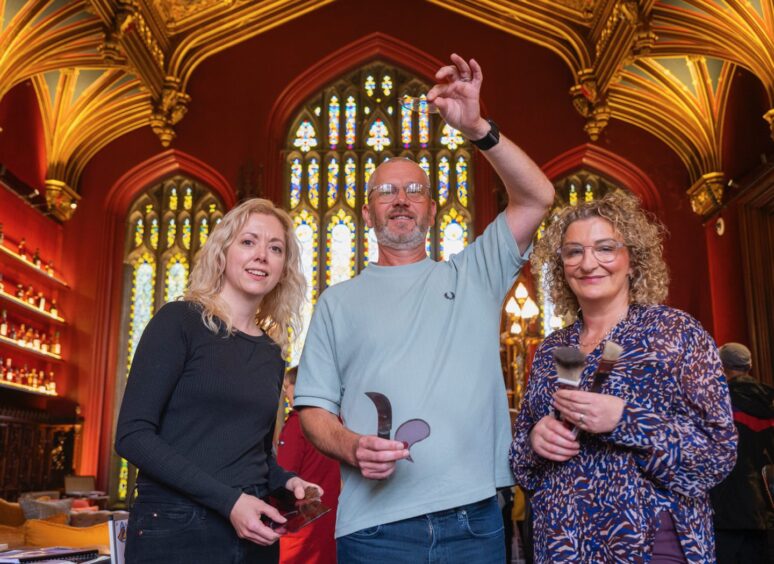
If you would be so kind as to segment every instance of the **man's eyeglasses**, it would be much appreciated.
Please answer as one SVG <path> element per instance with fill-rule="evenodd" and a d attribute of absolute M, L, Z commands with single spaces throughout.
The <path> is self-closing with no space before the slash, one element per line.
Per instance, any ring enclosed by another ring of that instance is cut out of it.
<path fill-rule="evenodd" d="M 379 202 L 389 203 L 396 199 L 401 189 L 400 186 L 389 183 L 383 183 L 371 187 L 368 193 L 370 197 L 376 197 Z M 410 182 L 404 185 L 403 189 L 408 199 L 415 202 L 420 202 L 430 197 L 430 190 L 428 186 L 417 182 Z"/>
<path fill-rule="evenodd" d="M 562 261 L 565 266 L 576 266 L 581 263 L 585 255 L 585 249 L 590 248 L 596 260 L 601 263 L 609 263 L 615 260 L 621 248 L 626 246 L 623 242 L 612 240 L 599 241 L 592 245 L 566 244 L 560 247 L 557 251 Z"/>

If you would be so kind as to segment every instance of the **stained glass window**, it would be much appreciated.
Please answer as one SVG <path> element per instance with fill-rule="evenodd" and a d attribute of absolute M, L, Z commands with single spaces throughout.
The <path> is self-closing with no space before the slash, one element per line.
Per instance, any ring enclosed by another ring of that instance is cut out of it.
<path fill-rule="evenodd" d="M 375 62 L 352 72 L 327 85 L 299 108 L 287 132 L 284 157 L 287 200 L 302 247 L 302 264 L 309 286 L 309 305 L 305 314 L 307 323 L 318 295 L 326 287 L 350 278 L 371 262 L 378 261 L 378 247 L 373 229 L 367 227 L 361 216 L 361 207 L 367 200 L 367 183 L 379 163 L 394 156 L 404 156 L 414 159 L 428 175 L 438 207 L 438 215 L 427 239 L 427 253 L 435 259 L 446 259 L 468 243 L 473 226 L 468 206 L 473 198 L 471 146 L 458 131 L 444 125 L 438 114 L 431 112 L 426 96 L 429 86 L 417 77 L 389 64 Z M 293 349 L 291 365 L 297 363 L 305 334 L 304 328 Z M 313 138 L 318 144 L 305 149 L 299 139 Z M 416 111 L 403 102 L 405 95 L 416 99 Z M 299 134 L 300 128 L 306 121 L 306 136 Z M 310 132 L 324 132 L 320 137 Z M 314 113 L 319 106 L 323 112 Z"/>
<path fill-rule="evenodd" d="M 195 262 L 197 254 L 208 238 L 211 226 L 219 222 L 223 214 L 223 205 L 207 188 L 182 176 L 175 176 L 149 188 L 135 200 L 127 215 L 125 264 L 127 268 L 123 320 L 125 338 L 120 348 L 123 352 L 116 381 L 116 405 L 120 406 L 120 401 L 135 352 L 144 328 L 154 313 L 164 302 L 176 299 L 185 292 L 191 265 Z M 110 487 L 120 501 L 125 501 L 129 493 L 130 477 L 133 473 L 125 460 L 115 457 Z M 197 226 L 196 236 L 191 231 Z"/>
<path fill-rule="evenodd" d="M 317 146 L 318 142 L 316 138 L 316 132 L 313 126 L 309 120 L 303 120 L 298 127 L 296 134 L 296 138 L 293 144 L 303 152 L 307 152 L 312 148 Z"/>

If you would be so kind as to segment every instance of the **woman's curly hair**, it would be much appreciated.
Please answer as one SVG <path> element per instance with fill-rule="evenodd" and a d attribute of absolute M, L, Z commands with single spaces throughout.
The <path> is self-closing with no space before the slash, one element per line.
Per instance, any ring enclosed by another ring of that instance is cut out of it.
<path fill-rule="evenodd" d="M 227 306 L 219 296 L 224 284 L 227 251 L 239 234 L 251 214 L 264 214 L 276 217 L 282 225 L 285 234 L 286 250 L 283 272 L 279 282 L 263 299 L 255 317 L 257 325 L 281 347 L 284 355 L 288 355 L 291 334 L 298 335 L 301 328 L 301 310 L 306 294 L 306 283 L 301 264 L 301 247 L 296 237 L 293 220 L 285 211 L 275 206 L 270 200 L 254 198 L 244 202 L 227 213 L 222 220 L 213 230 L 201 251 L 191 275 L 189 287 L 183 298 L 201 305 L 203 322 L 214 333 L 224 328 L 228 334 L 234 332 Z M 213 317 L 219 318 L 225 327 L 219 324 Z"/>
<path fill-rule="evenodd" d="M 535 245 L 530 261 L 534 274 L 544 273 L 544 283 L 557 314 L 569 322 L 576 318 L 579 307 L 577 299 L 566 280 L 563 265 L 557 249 L 561 247 L 568 226 L 575 221 L 596 217 L 608 220 L 628 248 L 632 273 L 629 282 L 629 303 L 646 304 L 660 304 L 667 296 L 669 279 L 668 270 L 663 257 L 663 239 L 665 228 L 658 219 L 643 210 L 635 197 L 621 190 L 616 190 L 599 199 L 564 208 L 557 215 L 550 219 L 542 237 Z"/>

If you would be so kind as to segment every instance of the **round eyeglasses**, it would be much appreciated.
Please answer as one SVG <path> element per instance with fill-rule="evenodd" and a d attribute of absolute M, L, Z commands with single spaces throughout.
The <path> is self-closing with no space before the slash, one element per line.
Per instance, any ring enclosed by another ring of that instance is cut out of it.
<path fill-rule="evenodd" d="M 621 248 L 626 246 L 623 242 L 612 240 L 599 241 L 592 245 L 566 244 L 560 247 L 557 251 L 562 261 L 565 266 L 576 266 L 581 263 L 585 255 L 585 249 L 589 248 L 597 261 L 601 263 L 609 263 L 615 260 Z"/>
<path fill-rule="evenodd" d="M 371 187 L 368 193 L 370 198 L 371 194 L 381 202 L 388 203 L 394 201 L 401 190 L 401 186 L 390 183 L 383 183 Z M 408 200 L 416 202 L 420 202 L 430 197 L 429 187 L 418 182 L 410 182 L 402 186 Z"/>

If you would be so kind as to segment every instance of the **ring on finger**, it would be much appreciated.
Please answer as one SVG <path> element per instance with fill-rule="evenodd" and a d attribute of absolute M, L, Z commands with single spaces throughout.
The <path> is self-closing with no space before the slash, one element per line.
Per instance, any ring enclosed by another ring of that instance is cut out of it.
<path fill-rule="evenodd" d="M 581 426 L 584 424 L 585 414 L 581 413 L 578 418 L 579 424 Z"/>

